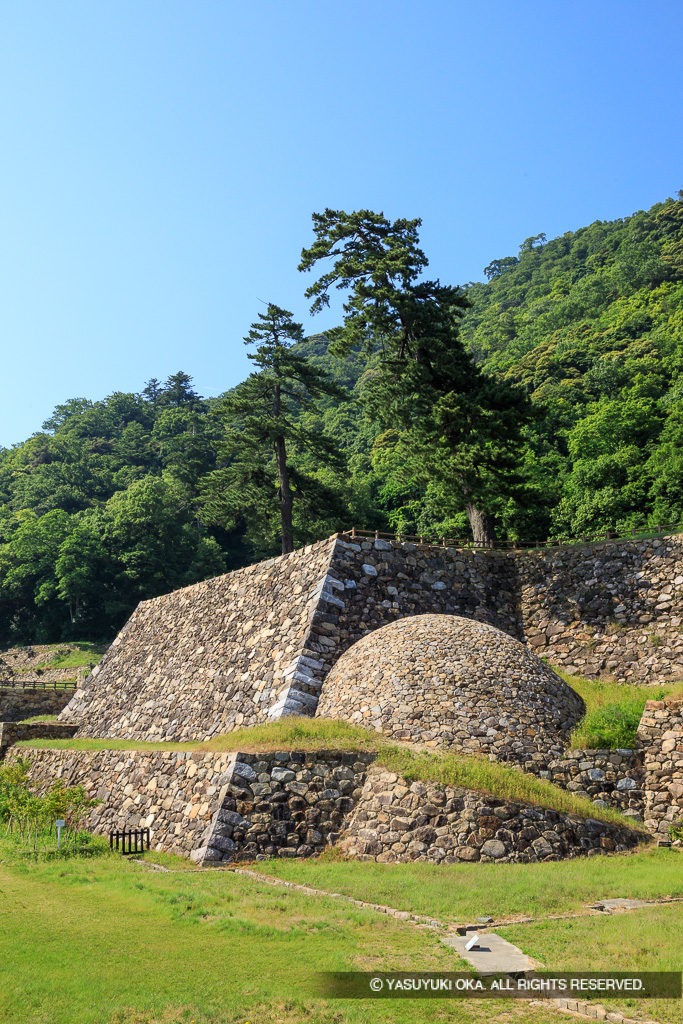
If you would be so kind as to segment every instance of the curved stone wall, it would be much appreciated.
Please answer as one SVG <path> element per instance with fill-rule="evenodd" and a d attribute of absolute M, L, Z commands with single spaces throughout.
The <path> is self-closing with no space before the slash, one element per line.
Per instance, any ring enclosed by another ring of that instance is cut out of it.
<path fill-rule="evenodd" d="M 485 623 L 457 616 L 423 615 L 398 620 L 362 638 L 341 657 L 326 679 L 316 714 L 371 727 L 397 739 L 453 747 L 469 753 L 482 752 L 501 760 L 545 762 L 561 755 L 567 736 L 584 712 L 583 700 L 556 674 L 520 642 Z"/>

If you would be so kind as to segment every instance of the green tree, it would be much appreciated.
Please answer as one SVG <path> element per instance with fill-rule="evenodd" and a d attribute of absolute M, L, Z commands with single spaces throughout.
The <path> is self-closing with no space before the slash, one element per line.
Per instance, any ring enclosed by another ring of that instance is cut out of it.
<path fill-rule="evenodd" d="M 469 303 L 462 289 L 419 278 L 429 262 L 419 246 L 419 220 L 388 221 L 383 215 L 361 210 L 350 214 L 329 209 L 313 216 L 315 243 L 303 251 L 299 269 L 306 272 L 324 260 L 328 268 L 306 292 L 313 314 L 329 304 L 329 292 L 333 286 L 346 292 L 344 326 L 335 332 L 336 351 L 344 353 L 356 346 L 381 353 L 376 372 L 368 377 L 363 396 L 370 414 L 386 427 L 402 426 L 405 467 L 426 485 L 431 481 L 458 497 L 467 515 L 476 544 L 491 544 L 496 541 L 493 512 L 501 497 L 524 496 L 523 481 L 519 471 L 523 456 L 523 428 L 535 418 L 523 389 L 482 372 L 459 338 L 459 323 Z"/>
<path fill-rule="evenodd" d="M 184 372 L 180 371 L 170 376 L 165 383 L 161 392 L 161 399 L 163 404 L 177 407 L 189 405 L 195 407 L 201 404 L 201 397 L 191 386 L 193 378 Z M 149 401 L 155 402 L 155 394 L 152 386 L 154 382 L 150 381 L 144 393 Z"/>
<path fill-rule="evenodd" d="M 323 370 L 314 367 L 300 351 L 293 348 L 304 343 L 303 327 L 292 320 L 291 313 L 271 303 L 252 325 L 244 343 L 257 350 L 247 355 L 259 369 L 224 399 L 218 411 L 228 431 L 220 454 L 227 465 L 207 479 L 202 499 L 206 520 L 224 525 L 241 515 L 256 516 L 256 520 L 268 533 L 277 506 L 282 554 L 294 550 L 295 504 L 310 517 L 323 516 L 334 509 L 334 495 L 315 474 L 321 466 L 340 464 L 338 448 L 328 436 L 305 425 L 304 416 L 316 412 L 321 399 L 330 395 L 340 400 L 342 393 Z"/>

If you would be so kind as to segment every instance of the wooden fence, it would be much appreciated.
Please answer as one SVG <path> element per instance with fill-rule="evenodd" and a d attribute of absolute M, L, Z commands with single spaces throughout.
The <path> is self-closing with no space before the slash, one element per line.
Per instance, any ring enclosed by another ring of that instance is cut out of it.
<path fill-rule="evenodd" d="M 465 537 L 455 538 L 430 536 L 365 530 L 354 527 L 341 531 L 339 535 L 344 537 L 395 540 L 399 542 L 410 542 L 430 546 L 465 548 L 481 550 L 487 548 L 519 550 L 524 549 L 553 548 L 605 541 L 622 540 L 649 539 L 665 534 L 669 535 L 683 532 L 683 522 L 674 524 L 661 524 L 648 528 L 634 528 L 628 531 L 608 530 L 603 533 L 584 534 L 577 538 L 565 538 L 561 537 L 534 541 L 521 541 L 517 540 L 492 542 L 488 545 L 476 544 Z"/>

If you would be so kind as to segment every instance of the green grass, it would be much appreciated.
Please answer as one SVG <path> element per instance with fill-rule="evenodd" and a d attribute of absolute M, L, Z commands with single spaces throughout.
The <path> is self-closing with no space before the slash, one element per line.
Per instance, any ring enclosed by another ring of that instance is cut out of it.
<path fill-rule="evenodd" d="M 377 762 L 410 781 L 431 781 L 444 785 L 462 787 L 493 795 L 500 799 L 553 808 L 564 813 L 633 826 L 633 822 L 614 810 L 597 807 L 589 801 L 557 787 L 547 781 L 484 758 L 455 753 L 414 751 L 407 746 L 390 743 L 378 733 L 335 720 L 289 717 L 276 722 L 247 729 L 240 729 L 202 744 L 154 744 L 137 741 L 72 739 L 66 740 L 33 740 L 20 742 L 19 746 L 90 750 L 96 749 L 185 750 L 211 751 L 230 750 L 244 751 L 341 749 L 377 751 Z"/>
<path fill-rule="evenodd" d="M 311 994 L 312 972 L 320 970 L 465 970 L 465 965 L 439 941 L 440 934 L 325 896 L 309 896 L 227 871 L 197 870 L 169 854 L 160 858 L 170 873 L 154 873 L 108 852 L 90 860 L 76 857 L 58 861 L 18 855 L 12 844 L 0 839 L 0 1020 L 5 1024 L 340 1024 L 442 1024 L 553 1024 L 558 1015 L 520 1002 L 388 1001 L 324 1001 Z M 496 918 L 559 912 L 608 896 L 650 897 L 681 893 L 683 857 L 670 850 L 651 851 L 629 856 L 533 865 L 381 865 L 328 860 L 267 862 L 257 867 L 293 880 L 448 921 L 469 921 L 485 913 Z M 503 927 L 495 929 L 553 970 L 680 970 L 683 954 L 680 905 L 619 915 Z M 610 998 L 606 1006 L 671 1024 L 682 1021 L 680 1004 L 618 1003 Z"/>
<path fill-rule="evenodd" d="M 0 1019 L 5 1024 L 305 1024 L 445 1024 L 485 1024 L 492 1019 L 507 1024 L 552 1024 L 550 1011 L 531 1008 L 524 1003 L 428 1001 L 325 1001 L 312 995 L 312 975 L 319 970 L 459 970 L 465 966 L 435 933 L 329 898 L 308 896 L 226 872 L 206 871 L 166 874 L 147 871 L 110 854 L 87 862 L 75 858 L 65 863 L 12 859 L 0 841 L 0 936 Z"/>
<path fill-rule="evenodd" d="M 443 922 L 473 922 L 481 915 L 490 915 L 497 921 L 523 916 L 535 916 L 573 911 L 599 899 L 620 897 L 649 899 L 683 895 L 683 854 L 673 850 L 648 847 L 631 854 L 577 859 L 536 864 L 469 864 L 437 865 L 422 863 L 384 864 L 346 860 L 331 852 L 311 860 L 277 859 L 257 863 L 254 869 L 287 880 L 346 895 L 369 902 L 380 903 L 413 913 L 432 916 Z"/>
<path fill-rule="evenodd" d="M 45 715 L 39 715 L 24 719 L 18 724 L 31 724 L 45 722 L 49 722 L 58 724 L 57 714 L 47 714 Z"/>
<path fill-rule="evenodd" d="M 586 705 L 586 715 L 571 734 L 570 745 L 573 749 L 623 748 L 632 749 L 635 745 L 638 725 L 647 700 L 660 700 L 666 697 L 683 698 L 683 683 L 679 682 L 658 686 L 624 683 L 603 679 L 588 679 L 569 675 L 556 666 L 551 667 L 582 697 Z"/>
<path fill-rule="evenodd" d="M 75 642 L 69 644 L 68 648 L 65 646 L 56 650 L 52 657 L 38 665 L 37 668 L 44 670 L 59 668 L 75 668 L 99 663 L 104 653 L 104 645 L 85 642 Z"/>
<path fill-rule="evenodd" d="M 681 925 L 681 905 L 646 908 L 610 917 L 590 917 L 565 921 L 543 922 L 500 929 L 500 934 L 554 971 L 580 971 L 588 969 L 595 971 L 672 971 L 680 973 L 683 962 L 683 929 Z M 683 1019 L 681 1000 L 618 1000 L 610 997 L 600 999 L 609 1003 L 609 1010 L 618 1010 L 626 1016 L 655 1020 L 663 1024 L 673 1024 Z"/>

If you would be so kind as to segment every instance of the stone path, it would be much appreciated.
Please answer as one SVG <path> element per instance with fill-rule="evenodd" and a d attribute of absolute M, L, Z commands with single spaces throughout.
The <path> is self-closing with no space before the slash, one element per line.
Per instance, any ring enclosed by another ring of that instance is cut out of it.
<path fill-rule="evenodd" d="M 602 911 L 623 910 L 635 909 L 651 905 L 653 901 L 645 900 L 637 900 L 621 898 L 605 899 L 587 906 L 591 909 Z"/>
<path fill-rule="evenodd" d="M 471 931 L 465 935 L 449 936 L 440 940 L 446 945 L 454 949 L 461 958 L 469 962 L 480 975 L 524 973 L 533 970 L 536 966 L 531 958 L 525 955 L 520 949 L 490 930 L 483 933 Z M 479 934 L 479 940 L 473 948 L 467 951 L 466 946 L 472 939 L 475 934 Z"/>

